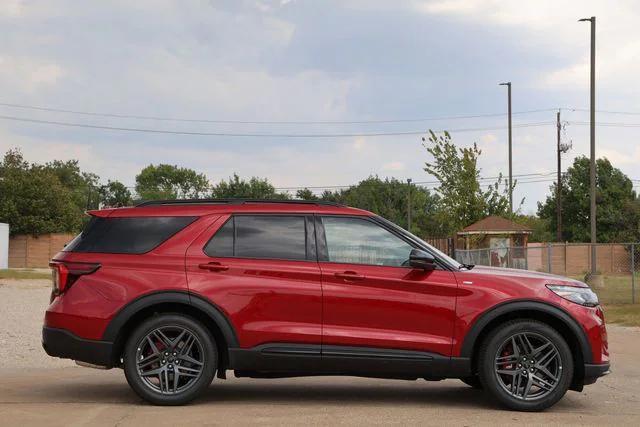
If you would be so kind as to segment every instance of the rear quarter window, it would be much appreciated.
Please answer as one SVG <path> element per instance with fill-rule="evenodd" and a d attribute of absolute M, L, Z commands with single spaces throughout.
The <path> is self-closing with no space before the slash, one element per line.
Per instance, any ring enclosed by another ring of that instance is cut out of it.
<path fill-rule="evenodd" d="M 142 254 L 155 248 L 167 240 L 172 236 L 196 220 L 198 217 L 143 217 L 109 218 L 93 217 L 87 225 L 82 233 L 69 243 L 63 250 L 69 252 L 102 253 L 129 254 Z"/>

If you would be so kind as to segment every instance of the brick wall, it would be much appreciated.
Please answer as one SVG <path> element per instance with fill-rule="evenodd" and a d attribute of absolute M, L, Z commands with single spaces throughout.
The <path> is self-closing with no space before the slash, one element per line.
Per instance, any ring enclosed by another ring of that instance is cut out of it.
<path fill-rule="evenodd" d="M 591 270 L 591 244 L 561 244 L 553 243 L 551 247 L 551 273 L 567 275 L 580 275 Z M 596 249 L 597 271 L 604 274 L 629 274 L 631 269 L 629 245 L 619 244 L 597 244 Z M 549 245 L 536 243 L 528 245 L 528 253 L 529 269 L 544 271 L 549 271 L 549 261 L 548 257 Z"/>
<path fill-rule="evenodd" d="M 18 235 L 10 237 L 9 242 L 9 268 L 46 268 L 51 258 L 64 247 L 64 245 L 73 239 L 75 234 L 59 233 L 53 234 L 46 234 L 38 236 L 22 235 Z"/>

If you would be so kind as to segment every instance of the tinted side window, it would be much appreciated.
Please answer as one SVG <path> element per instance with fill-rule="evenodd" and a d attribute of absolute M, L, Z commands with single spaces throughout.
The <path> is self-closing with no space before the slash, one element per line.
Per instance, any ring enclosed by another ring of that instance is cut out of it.
<path fill-rule="evenodd" d="M 76 252 L 87 252 L 133 254 L 139 254 L 147 252 L 155 248 L 194 221 L 197 217 L 141 217 L 119 218 L 104 218 L 94 217 L 87 225 L 84 231 L 65 247 L 63 251 Z"/>
<path fill-rule="evenodd" d="M 407 262 L 412 248 L 409 244 L 392 233 L 376 224 L 366 220 L 356 218 L 322 217 L 324 228 L 329 262 L 361 264 L 388 266 L 401 266 Z"/>
<path fill-rule="evenodd" d="M 212 257 L 232 257 L 234 248 L 234 219 L 232 216 L 221 228 L 220 227 L 204 248 L 205 254 Z"/>
<path fill-rule="evenodd" d="M 206 246 L 204 250 L 208 256 L 232 256 L 240 258 L 253 258 L 303 260 L 307 259 L 306 246 L 306 233 L 305 218 L 301 216 L 239 215 L 231 219 L 220 229 L 216 233 Z M 230 241 L 234 244 L 230 251 Z"/>

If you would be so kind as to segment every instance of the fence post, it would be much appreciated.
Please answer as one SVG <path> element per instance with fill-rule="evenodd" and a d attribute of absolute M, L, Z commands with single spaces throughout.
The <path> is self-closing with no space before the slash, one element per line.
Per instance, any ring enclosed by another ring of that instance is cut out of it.
<path fill-rule="evenodd" d="M 548 243 L 548 252 L 547 256 L 548 260 L 548 273 L 551 273 L 552 271 L 552 247 L 551 243 Z"/>
<path fill-rule="evenodd" d="M 635 245 L 631 243 L 631 271 L 632 297 L 632 304 L 635 304 L 635 264 L 634 249 Z"/>

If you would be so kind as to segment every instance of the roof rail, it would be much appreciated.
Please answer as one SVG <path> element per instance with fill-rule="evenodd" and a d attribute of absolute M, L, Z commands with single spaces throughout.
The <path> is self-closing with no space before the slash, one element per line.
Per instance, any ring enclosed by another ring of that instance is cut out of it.
<path fill-rule="evenodd" d="M 242 198 L 216 199 L 205 198 L 201 199 L 179 199 L 157 200 L 144 201 L 134 206 L 137 207 L 142 207 L 168 205 L 173 205 L 226 204 L 239 204 L 262 203 L 272 203 L 277 204 L 281 203 L 288 204 L 299 204 L 320 205 L 341 207 L 345 206 L 335 202 L 319 200 L 282 199 L 284 200 L 272 199 L 246 199 Z"/>

